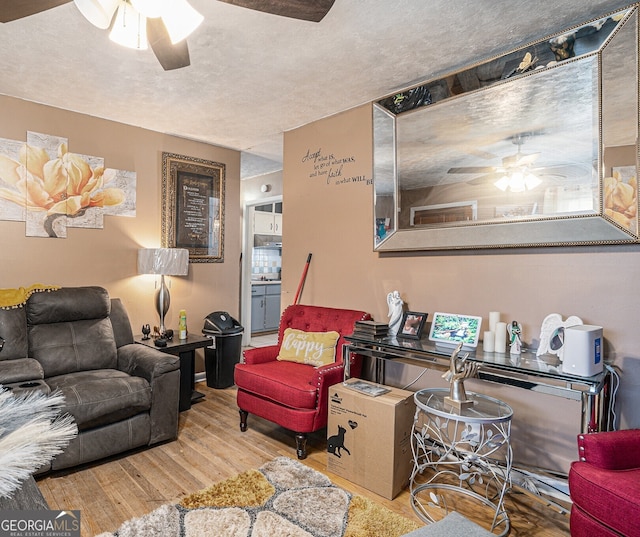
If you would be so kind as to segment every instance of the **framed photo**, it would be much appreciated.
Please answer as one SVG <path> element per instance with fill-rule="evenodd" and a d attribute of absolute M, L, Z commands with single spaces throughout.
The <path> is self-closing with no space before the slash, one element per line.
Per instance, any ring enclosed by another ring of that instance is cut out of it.
<path fill-rule="evenodd" d="M 189 260 L 193 263 L 223 262 L 224 238 L 224 212 L 225 164 L 169 153 L 162 153 L 162 246 L 170 248 L 185 248 L 189 250 Z"/>
<path fill-rule="evenodd" d="M 416 339 L 420 339 L 428 314 L 429 313 L 425 313 L 408 311 L 404 313 L 398 333 L 397 337 L 401 338 Z"/>
<path fill-rule="evenodd" d="M 461 342 L 463 343 L 462 350 L 474 351 L 478 344 L 482 321 L 482 317 L 476 316 L 437 312 L 435 312 L 432 319 L 429 340 L 433 341 L 437 346 L 441 346 L 449 348 L 454 348 Z"/>

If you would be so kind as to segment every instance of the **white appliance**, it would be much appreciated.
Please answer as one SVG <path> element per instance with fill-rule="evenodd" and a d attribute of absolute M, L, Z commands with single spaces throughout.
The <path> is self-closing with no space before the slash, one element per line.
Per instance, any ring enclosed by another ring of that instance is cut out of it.
<path fill-rule="evenodd" d="M 565 328 L 564 332 L 563 361 L 562 369 L 564 373 L 580 376 L 587 377 L 593 376 L 602 372 L 604 359 L 602 351 L 603 335 L 603 328 L 599 326 L 589 325 L 577 325 Z"/>

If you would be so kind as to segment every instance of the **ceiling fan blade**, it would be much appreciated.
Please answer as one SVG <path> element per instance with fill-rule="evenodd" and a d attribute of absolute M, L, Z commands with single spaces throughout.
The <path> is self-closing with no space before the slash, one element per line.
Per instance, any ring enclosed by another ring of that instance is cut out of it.
<path fill-rule="evenodd" d="M 16 20 L 36 14 L 72 1 L 70 0 L 0 0 L 0 22 L 4 23 Z"/>
<path fill-rule="evenodd" d="M 490 153 L 481 149 L 470 146 L 464 146 L 459 148 L 465 153 L 480 159 L 487 160 L 494 160 L 498 158 L 495 154 Z"/>
<path fill-rule="evenodd" d="M 512 155 L 507 156 L 502 159 L 502 163 L 503 167 L 507 168 L 521 166 L 526 166 L 531 164 L 536 161 L 540 154 L 540 153 L 527 154 L 517 153 Z"/>
<path fill-rule="evenodd" d="M 329 11 L 333 5 L 335 0 L 221 0 L 219 1 L 246 8 L 282 16 L 314 22 L 320 22 Z"/>
<path fill-rule="evenodd" d="M 540 154 L 539 152 L 537 153 L 530 154 L 524 155 L 520 155 L 516 162 L 517 167 L 518 166 L 528 166 L 532 164 L 539 158 Z"/>
<path fill-rule="evenodd" d="M 190 65 L 190 58 L 186 39 L 176 44 L 172 44 L 166 28 L 161 18 L 149 18 L 147 21 L 147 39 L 153 51 L 164 70 L 172 70 L 182 68 Z"/>
<path fill-rule="evenodd" d="M 470 166 L 468 167 L 450 168 L 447 173 L 452 174 L 481 174 L 494 173 L 497 169 L 494 167 L 476 167 Z"/>
<path fill-rule="evenodd" d="M 472 179 L 464 182 L 472 186 L 484 185 L 488 183 L 494 182 L 500 178 L 500 175 L 494 172 L 489 173 Z"/>
<path fill-rule="evenodd" d="M 535 168 L 532 169 L 532 173 L 541 178 L 546 176 L 558 178 L 562 178 L 566 182 L 572 182 L 577 180 L 582 181 L 593 173 L 593 169 L 588 166 L 572 164 L 558 164 L 556 165 L 548 165 Z"/>

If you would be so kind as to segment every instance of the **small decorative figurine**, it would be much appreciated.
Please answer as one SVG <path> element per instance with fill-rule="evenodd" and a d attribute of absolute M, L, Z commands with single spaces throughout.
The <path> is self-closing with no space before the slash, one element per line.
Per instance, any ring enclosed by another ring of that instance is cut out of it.
<path fill-rule="evenodd" d="M 389 336 L 394 337 L 396 336 L 399 330 L 403 315 L 403 302 L 398 291 L 392 291 L 387 296 L 387 301 L 389 308 L 388 316 L 389 318 L 389 327 L 388 332 Z"/>
<path fill-rule="evenodd" d="M 546 316 L 542 323 L 540 335 L 540 341 L 536 356 L 540 356 L 544 354 L 555 354 L 561 362 L 563 361 L 564 339 L 564 330 L 569 327 L 583 324 L 583 322 L 578 316 L 570 316 L 565 320 L 563 320 L 561 314 L 553 313 Z"/>
<path fill-rule="evenodd" d="M 150 338 L 149 334 L 151 333 L 151 329 L 149 324 L 144 324 L 146 325 L 143 325 L 141 330 L 143 335 L 142 340 L 149 340 Z"/>
<path fill-rule="evenodd" d="M 469 378 L 477 376 L 479 362 L 467 362 L 468 352 L 461 357 L 457 357 L 462 348 L 463 342 L 460 342 L 454 350 L 450 358 L 450 367 L 448 371 L 441 376 L 450 383 L 450 392 L 449 396 L 445 397 L 445 402 L 459 410 L 472 406 L 474 404 L 473 400 L 467 398 L 463 380 Z"/>
<path fill-rule="evenodd" d="M 510 340 L 510 354 L 520 354 L 522 350 L 522 338 L 521 340 L 522 329 L 521 325 L 515 320 L 507 327 L 508 331 Z"/>
<path fill-rule="evenodd" d="M 549 46 L 555 57 L 555 61 L 559 62 L 570 58 L 575 57 L 575 52 L 574 47 L 576 39 L 575 33 L 571 33 L 555 37 L 549 40 Z"/>

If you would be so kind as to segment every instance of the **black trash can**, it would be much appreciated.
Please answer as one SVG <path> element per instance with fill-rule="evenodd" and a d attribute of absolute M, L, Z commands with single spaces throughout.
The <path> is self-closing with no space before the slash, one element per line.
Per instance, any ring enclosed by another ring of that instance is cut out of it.
<path fill-rule="evenodd" d="M 209 314 L 205 319 L 203 334 L 210 337 L 214 340 L 214 345 L 205 349 L 205 360 L 206 382 L 208 387 L 219 389 L 231 387 L 234 383 L 234 366 L 240 361 L 243 329 L 239 322 L 224 311 L 217 311 Z"/>

